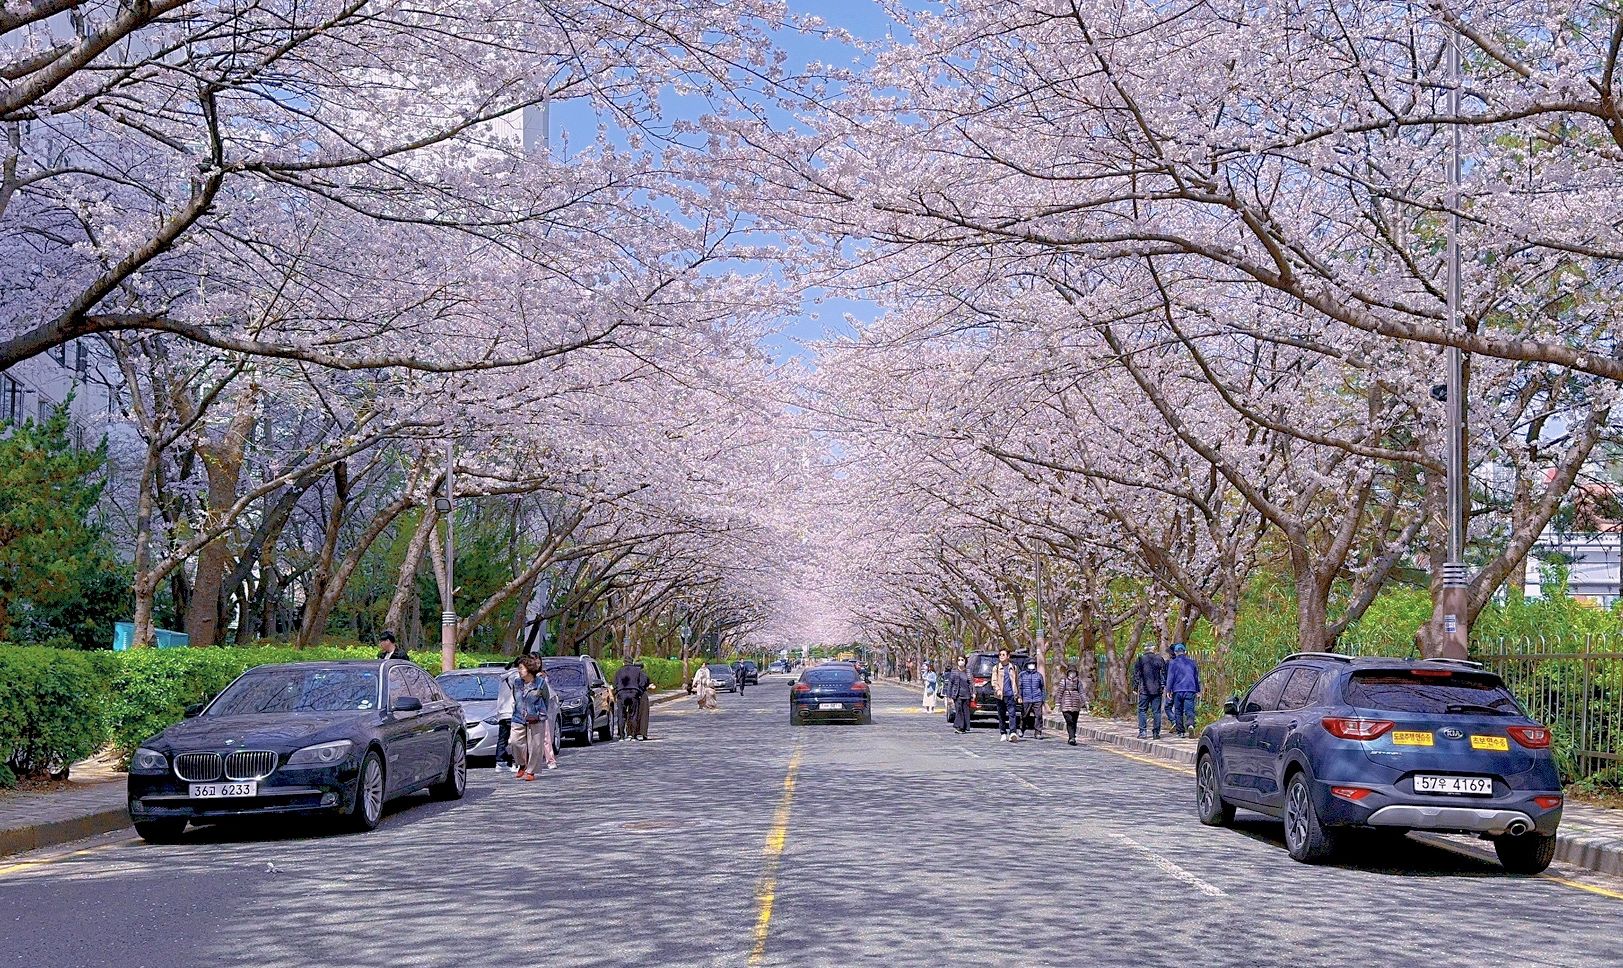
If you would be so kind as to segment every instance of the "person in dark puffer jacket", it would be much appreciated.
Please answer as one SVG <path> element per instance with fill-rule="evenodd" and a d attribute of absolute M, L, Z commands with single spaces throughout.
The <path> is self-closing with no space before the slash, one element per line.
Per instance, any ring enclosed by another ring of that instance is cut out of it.
<path fill-rule="evenodd" d="M 1046 697 L 1046 685 L 1044 677 L 1035 662 L 1028 662 L 1020 673 L 1018 685 L 1021 707 L 1020 734 L 1024 735 L 1029 720 L 1036 739 L 1043 739 L 1043 707 Z"/>
<path fill-rule="evenodd" d="M 1056 688 L 1056 703 L 1065 721 L 1067 733 L 1068 745 L 1075 746 L 1078 721 L 1080 712 L 1086 704 L 1084 686 L 1078 670 L 1073 667 L 1067 667 Z"/>

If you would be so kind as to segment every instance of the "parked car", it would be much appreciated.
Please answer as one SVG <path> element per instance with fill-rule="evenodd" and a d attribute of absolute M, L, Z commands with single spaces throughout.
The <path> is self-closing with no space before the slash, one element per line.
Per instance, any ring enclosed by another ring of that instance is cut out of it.
<path fill-rule="evenodd" d="M 613 711 L 612 689 L 596 661 L 588 656 L 544 657 L 543 664 L 550 687 L 559 699 L 559 728 L 566 735 L 589 746 L 598 738 L 605 741 L 612 739 Z"/>
<path fill-rule="evenodd" d="M 873 722 L 869 687 L 853 664 L 835 663 L 804 670 L 790 691 L 789 721 L 792 726 L 823 721 L 845 721 L 867 724 Z"/>
<path fill-rule="evenodd" d="M 1503 866 L 1515 873 L 1538 873 L 1552 862 L 1564 795 L 1550 747 L 1551 730 L 1529 718 L 1499 677 L 1476 664 L 1460 661 L 1359 658 L 1323 653 L 1291 655 L 1246 693 L 1225 702 L 1224 717 L 1201 733 L 1197 756 L 1197 802 L 1200 821 L 1209 825 L 1228 824 L 1239 806 L 1284 819 L 1287 851 L 1296 860 L 1313 863 L 1331 856 L 1346 830 L 1469 832 L 1492 841 Z"/>
<path fill-rule="evenodd" d="M 741 660 L 733 665 L 735 674 L 739 681 L 746 685 L 754 685 L 759 684 L 759 667 L 753 660 Z"/>
<path fill-rule="evenodd" d="M 978 718 L 997 718 L 997 702 L 992 676 L 998 664 L 998 653 L 994 651 L 976 651 L 967 656 L 967 672 L 971 680 L 970 715 L 971 725 Z M 1011 663 L 1017 671 L 1030 661 L 1030 656 L 1024 653 L 1011 654 Z"/>
<path fill-rule="evenodd" d="M 352 827 L 365 831 L 377 827 L 387 801 L 427 787 L 439 799 L 461 799 L 466 783 L 466 737 L 461 709 L 419 666 L 403 660 L 351 661 L 266 665 L 246 671 L 209 702 L 187 709 L 187 718 L 143 742 L 132 756 L 128 778 L 128 808 L 137 833 L 150 842 L 168 842 L 180 836 L 189 823 L 258 815 L 331 813 L 344 817 Z"/>
<path fill-rule="evenodd" d="M 715 687 L 718 692 L 734 692 L 739 691 L 734 671 L 731 667 L 725 664 L 714 663 L 707 666 L 715 683 Z"/>
<path fill-rule="evenodd" d="M 482 664 L 478 667 L 442 673 L 436 680 L 447 694 L 462 706 L 468 745 L 467 754 L 470 759 L 493 765 L 499 743 L 499 721 L 497 713 L 500 678 L 508 671 L 500 664 Z M 548 711 L 552 720 L 554 751 L 560 747 L 561 738 L 558 723 L 559 711 L 555 703 Z"/>
<path fill-rule="evenodd" d="M 790 663 L 780 660 L 771 663 L 767 670 L 769 674 L 787 674 L 791 672 Z"/>

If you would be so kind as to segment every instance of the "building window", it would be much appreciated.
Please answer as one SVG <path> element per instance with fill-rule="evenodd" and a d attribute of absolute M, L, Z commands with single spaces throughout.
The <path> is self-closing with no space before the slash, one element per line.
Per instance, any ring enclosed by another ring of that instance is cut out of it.
<path fill-rule="evenodd" d="M 67 345 L 63 343 L 53 347 L 48 350 L 48 355 L 53 359 L 61 366 L 67 367 Z"/>
<path fill-rule="evenodd" d="M 76 357 L 75 368 L 78 374 L 82 379 L 87 373 L 88 369 L 89 355 L 86 346 L 81 342 L 75 342 L 75 353 Z"/>
<path fill-rule="evenodd" d="M 38 398 L 37 410 L 38 414 L 38 422 L 43 425 L 50 419 L 55 408 L 57 405 L 42 394 Z"/>
<path fill-rule="evenodd" d="M 23 417 L 23 386 L 15 380 L 4 374 L 0 374 L 0 421 L 16 423 L 21 421 Z"/>

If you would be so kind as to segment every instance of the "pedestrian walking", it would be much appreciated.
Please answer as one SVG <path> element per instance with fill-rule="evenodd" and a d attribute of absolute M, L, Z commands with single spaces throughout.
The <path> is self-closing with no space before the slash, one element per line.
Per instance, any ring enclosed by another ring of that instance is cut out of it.
<path fill-rule="evenodd" d="M 1165 690 L 1166 674 L 1166 663 L 1156 651 L 1154 642 L 1146 642 L 1143 648 L 1143 652 L 1132 665 L 1130 686 L 1138 693 L 1138 738 L 1146 738 L 1147 714 L 1153 714 L 1153 738 L 1160 739 L 1162 716 L 1162 697 Z"/>
<path fill-rule="evenodd" d="M 938 700 L 940 680 L 931 663 L 925 662 L 923 674 L 923 709 L 928 713 L 933 714 L 938 711 Z"/>
<path fill-rule="evenodd" d="M 647 730 L 647 693 L 652 685 L 639 656 L 627 663 L 617 672 L 614 682 L 614 694 L 621 722 L 620 739 L 631 738 L 645 741 Z"/>
<path fill-rule="evenodd" d="M 513 756 L 510 747 L 511 729 L 515 705 L 514 681 L 520 677 L 513 667 L 520 661 L 516 658 L 507 665 L 507 671 L 499 678 L 496 714 L 498 719 L 498 731 L 496 755 L 496 770 L 511 772 L 515 769 Z"/>
<path fill-rule="evenodd" d="M 1010 651 L 1006 648 L 999 650 L 997 664 L 993 669 L 991 678 L 996 702 L 1001 741 L 1018 741 L 1015 729 L 1019 713 L 1019 670 L 1012 664 Z"/>
<path fill-rule="evenodd" d="M 1057 685 L 1055 693 L 1056 704 L 1064 719 L 1066 728 L 1068 745 L 1076 746 L 1076 735 L 1080 711 L 1086 705 L 1083 682 L 1076 667 L 1067 667 Z"/>
<path fill-rule="evenodd" d="M 379 638 L 379 646 L 378 659 L 408 659 L 406 647 L 397 642 L 394 632 L 385 630 Z"/>
<path fill-rule="evenodd" d="M 699 709 L 713 711 L 719 709 L 716 697 L 717 693 L 715 681 L 707 666 L 700 666 L 699 670 L 693 676 L 692 685 Z"/>
<path fill-rule="evenodd" d="M 1188 652 L 1185 643 L 1176 643 L 1173 648 L 1174 657 L 1167 670 L 1167 691 L 1172 697 L 1173 725 L 1179 737 L 1191 737 L 1194 732 L 1196 699 L 1201 690 L 1198 664 Z"/>
<path fill-rule="evenodd" d="M 954 668 L 948 672 L 945 693 L 951 705 L 949 713 L 949 721 L 960 734 L 969 732 L 971 718 L 970 703 L 973 689 L 973 685 L 967 671 L 967 658 L 960 656 Z"/>
<path fill-rule="evenodd" d="M 544 677 L 540 658 L 534 654 L 521 657 L 517 666 L 519 677 L 514 693 L 514 713 L 511 739 L 518 768 L 517 777 L 522 780 L 536 780 L 535 768 L 544 763 L 547 770 L 557 769 L 550 727 L 550 706 L 553 697 Z"/>
<path fill-rule="evenodd" d="M 1043 739 L 1043 726 L 1044 706 L 1046 699 L 1046 687 L 1045 678 L 1034 660 L 1028 662 L 1020 674 L 1018 684 L 1021 712 L 1019 733 L 1023 737 L 1029 720 L 1035 739 Z"/>
<path fill-rule="evenodd" d="M 741 697 L 745 690 L 746 685 L 744 671 L 741 663 L 735 663 L 732 667 L 738 693 Z"/>

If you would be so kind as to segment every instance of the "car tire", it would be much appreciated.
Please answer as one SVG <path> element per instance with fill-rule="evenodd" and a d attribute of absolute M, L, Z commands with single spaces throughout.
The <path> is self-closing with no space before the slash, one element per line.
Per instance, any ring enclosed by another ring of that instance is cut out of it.
<path fill-rule="evenodd" d="M 592 711 L 588 711 L 588 715 L 583 727 L 580 737 L 580 742 L 582 746 L 591 746 L 595 742 L 597 730 L 595 723 L 595 715 Z"/>
<path fill-rule="evenodd" d="M 386 774 L 383 760 L 376 749 L 368 750 L 357 773 L 355 797 L 347 818 L 347 826 L 356 831 L 363 832 L 374 830 L 381 821 L 386 794 Z"/>
<path fill-rule="evenodd" d="M 430 788 L 430 794 L 435 799 L 445 801 L 461 800 L 465 794 L 467 773 L 466 742 L 460 734 L 454 738 L 451 756 L 446 775 L 441 781 Z"/>
<path fill-rule="evenodd" d="M 802 724 L 802 720 L 796 716 L 794 711 L 792 709 L 789 715 L 789 724 L 792 726 L 798 726 Z"/>
<path fill-rule="evenodd" d="M 873 718 L 871 710 L 865 710 L 859 721 L 861 724 L 870 725 L 873 723 Z"/>
<path fill-rule="evenodd" d="M 598 730 L 597 739 L 607 742 L 613 740 L 613 716 L 612 712 L 607 722 Z"/>
<path fill-rule="evenodd" d="M 173 844 L 179 841 L 187 826 L 187 819 L 166 818 L 138 821 L 133 822 L 136 832 L 143 841 L 154 844 Z"/>
<path fill-rule="evenodd" d="M 1494 840 L 1495 851 L 1502 865 L 1509 873 L 1521 875 L 1535 875 L 1543 872 L 1553 861 L 1556 850 L 1556 837 L 1552 835 L 1529 833 L 1516 836 L 1500 836 Z"/>
<path fill-rule="evenodd" d="M 1223 800 L 1213 756 L 1208 752 L 1200 756 L 1196 766 L 1197 780 L 1196 787 L 1197 815 L 1201 823 L 1208 826 L 1224 827 L 1232 824 L 1235 814 L 1235 807 Z"/>
<path fill-rule="evenodd" d="M 1290 856 L 1301 863 L 1320 863 L 1332 856 L 1337 846 L 1337 837 L 1321 823 L 1312 800 L 1310 784 L 1305 773 L 1298 772 L 1292 776 L 1287 785 L 1284 816 L 1286 847 Z"/>
<path fill-rule="evenodd" d="M 561 751 L 561 724 L 552 729 L 552 751 L 555 758 Z"/>

